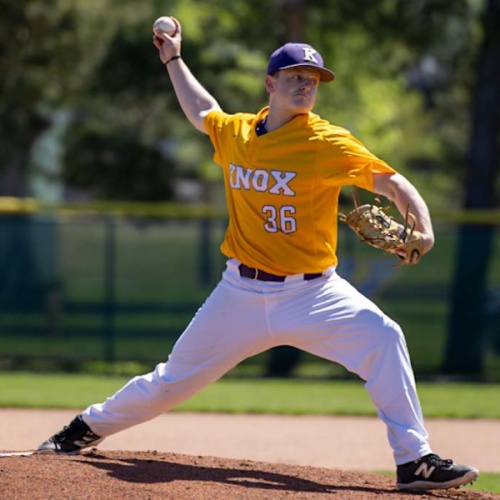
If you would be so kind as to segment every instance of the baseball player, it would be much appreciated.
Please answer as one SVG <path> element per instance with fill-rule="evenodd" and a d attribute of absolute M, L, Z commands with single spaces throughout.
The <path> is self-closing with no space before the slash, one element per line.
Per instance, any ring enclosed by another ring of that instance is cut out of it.
<path fill-rule="evenodd" d="M 193 75 L 181 56 L 181 25 L 176 19 L 177 31 L 172 35 L 156 35 L 153 41 L 168 72 L 182 110 L 195 128 L 209 136 L 215 151 L 214 160 L 223 170 L 229 222 L 221 250 L 227 258 L 227 266 L 220 281 L 177 341 L 166 362 L 158 364 L 151 373 L 134 378 L 103 403 L 91 405 L 59 432 L 40 445 L 39 451 L 72 454 L 98 443 L 108 436 L 153 418 L 177 405 L 221 377 L 244 359 L 280 345 L 290 345 L 342 365 L 365 381 L 365 387 L 386 426 L 397 469 L 397 487 L 403 489 L 428 489 L 456 487 L 474 481 L 478 475 L 477 469 L 442 459 L 432 451 L 424 424 L 404 335 L 396 323 L 336 273 L 338 199 L 341 186 L 355 186 L 384 196 L 393 201 L 402 215 L 410 204 L 423 240 L 424 253 L 430 250 L 435 240 L 427 205 L 410 182 L 370 152 L 346 130 L 331 124 L 312 112 L 320 82 L 332 82 L 336 75 L 324 66 L 322 57 L 312 46 L 302 43 L 287 43 L 271 54 L 264 85 L 269 95 L 269 105 L 256 113 L 227 114 Z"/>

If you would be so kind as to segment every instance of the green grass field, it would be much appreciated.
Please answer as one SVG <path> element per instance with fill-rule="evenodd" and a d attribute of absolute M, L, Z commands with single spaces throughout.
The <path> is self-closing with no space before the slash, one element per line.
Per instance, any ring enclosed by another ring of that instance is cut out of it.
<path fill-rule="evenodd" d="M 189 400 L 177 407 L 174 411 L 299 415 L 303 414 L 376 416 L 376 411 L 361 382 L 356 381 L 263 379 L 236 379 L 227 377 L 209 386 Z M 121 376 L 104 376 L 84 374 L 39 374 L 8 372 L 0 372 L 0 407 L 45 408 L 81 408 L 103 399 L 121 387 L 130 378 Z M 500 419 L 500 384 L 419 383 L 418 390 L 424 412 L 427 418 L 481 418 Z"/>
<path fill-rule="evenodd" d="M 309 414 L 375 416 L 376 412 L 361 382 L 287 380 L 237 379 L 223 378 L 173 410 L 179 412 L 251 413 L 291 415 Z M 0 372 L 0 407 L 39 408 L 70 408 L 81 409 L 92 403 L 103 400 L 117 390 L 127 381 L 128 377 L 69 374 L 38 374 L 17 372 Z M 426 418 L 483 418 L 500 419 L 500 384 L 443 384 L 419 383 L 419 393 Z M 472 489 L 500 493 L 500 474 L 483 473 Z"/>

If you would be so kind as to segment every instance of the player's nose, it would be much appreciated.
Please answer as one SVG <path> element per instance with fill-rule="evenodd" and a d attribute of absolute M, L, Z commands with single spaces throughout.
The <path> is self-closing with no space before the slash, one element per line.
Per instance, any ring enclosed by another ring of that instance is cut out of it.
<path fill-rule="evenodd" d="M 315 86 L 315 80 L 311 78 L 304 78 L 302 82 L 301 88 L 304 90 L 311 91 Z"/>

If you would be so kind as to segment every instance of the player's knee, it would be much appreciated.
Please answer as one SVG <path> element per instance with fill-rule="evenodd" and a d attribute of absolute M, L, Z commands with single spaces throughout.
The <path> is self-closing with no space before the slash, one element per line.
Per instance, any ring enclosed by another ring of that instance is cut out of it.
<path fill-rule="evenodd" d="M 380 342 L 391 345 L 398 345 L 402 343 L 404 344 L 406 343 L 403 331 L 399 324 L 390 318 L 386 316 L 382 316 L 376 323 L 376 325 L 373 330 L 375 331 L 379 338 Z"/>
<path fill-rule="evenodd" d="M 389 318 L 385 318 L 383 325 L 387 338 L 392 342 L 399 343 L 405 340 L 403 331 L 400 325 L 396 322 Z"/>
<path fill-rule="evenodd" d="M 399 324 L 391 320 L 385 323 L 384 348 L 382 349 L 386 352 L 386 356 L 390 356 L 400 360 L 409 360 L 409 354 L 405 336 L 403 331 Z"/>

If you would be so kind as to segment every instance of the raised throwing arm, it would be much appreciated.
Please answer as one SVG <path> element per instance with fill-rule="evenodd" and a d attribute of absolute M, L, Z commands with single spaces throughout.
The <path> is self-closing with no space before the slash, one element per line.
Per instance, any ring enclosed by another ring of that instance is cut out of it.
<path fill-rule="evenodd" d="M 172 17 L 177 27 L 175 35 L 169 36 L 165 33 L 160 36 L 156 34 L 153 39 L 153 44 L 158 48 L 161 61 L 165 64 L 178 100 L 181 107 L 187 118 L 199 132 L 207 133 L 204 126 L 204 118 L 208 112 L 221 109 L 214 97 L 206 90 L 194 76 L 181 57 L 182 30 L 179 21 Z"/>

